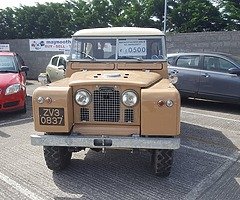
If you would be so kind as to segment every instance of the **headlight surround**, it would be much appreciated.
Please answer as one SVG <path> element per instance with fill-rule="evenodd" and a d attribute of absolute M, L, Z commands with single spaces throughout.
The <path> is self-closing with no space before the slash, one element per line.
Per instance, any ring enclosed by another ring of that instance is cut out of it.
<path fill-rule="evenodd" d="M 75 94 L 75 99 L 76 103 L 80 105 L 80 106 L 84 106 L 88 105 L 91 101 L 91 93 L 87 90 L 83 89 L 79 89 Z"/>
<path fill-rule="evenodd" d="M 132 107 L 136 105 L 138 101 L 138 97 L 137 93 L 133 90 L 127 90 L 123 92 L 122 97 L 122 102 L 125 106 L 130 107 Z"/>
<path fill-rule="evenodd" d="M 21 85 L 19 84 L 12 84 L 14 85 L 10 85 L 7 89 L 6 88 L 5 95 L 9 95 L 17 93 L 21 90 Z"/>

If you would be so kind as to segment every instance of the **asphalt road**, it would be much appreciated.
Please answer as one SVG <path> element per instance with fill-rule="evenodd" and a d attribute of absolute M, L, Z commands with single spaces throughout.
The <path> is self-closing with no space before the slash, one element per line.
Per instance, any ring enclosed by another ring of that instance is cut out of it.
<path fill-rule="evenodd" d="M 214 103 L 205 101 L 185 100 L 182 105 L 181 120 L 181 148 L 174 152 L 174 162 L 171 175 L 167 178 L 160 178 L 153 175 L 150 165 L 150 157 L 147 152 L 143 152 L 131 154 L 129 151 L 123 151 L 109 150 L 105 154 L 99 153 L 89 150 L 74 154 L 71 165 L 67 170 L 60 172 L 54 173 L 46 168 L 43 156 L 43 151 L 41 147 L 35 147 L 30 144 L 30 134 L 39 134 L 34 131 L 31 107 L 31 96 L 32 92 L 39 84 L 33 81 L 28 81 L 27 91 L 29 95 L 28 98 L 28 112 L 25 114 L 14 113 L 10 114 L 0 114 L 0 143 L 1 147 L 0 156 L 0 199 L 6 200 L 11 199 L 41 200 L 46 199 L 65 200 L 84 200 L 88 199 L 97 200 L 126 200 L 131 199 L 138 200 L 181 199 L 192 200 L 197 199 L 212 200 L 240 200 L 240 162 L 239 158 L 240 140 L 240 106 L 220 103 Z"/>

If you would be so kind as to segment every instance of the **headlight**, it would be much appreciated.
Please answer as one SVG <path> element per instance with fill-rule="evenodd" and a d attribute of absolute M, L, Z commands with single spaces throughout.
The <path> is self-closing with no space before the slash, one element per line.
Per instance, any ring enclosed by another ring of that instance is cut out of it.
<path fill-rule="evenodd" d="M 138 100 L 138 97 L 136 92 L 132 90 L 128 90 L 124 92 L 123 91 L 122 97 L 122 101 L 125 106 L 131 107 L 137 104 Z"/>
<path fill-rule="evenodd" d="M 81 106 L 85 106 L 89 104 L 91 100 L 91 95 L 89 91 L 81 89 L 82 90 L 78 90 L 75 95 L 75 101 Z"/>
<path fill-rule="evenodd" d="M 21 87 L 21 85 L 19 84 L 14 84 L 10 86 L 6 89 L 5 95 L 8 95 L 16 93 L 20 91 Z"/>

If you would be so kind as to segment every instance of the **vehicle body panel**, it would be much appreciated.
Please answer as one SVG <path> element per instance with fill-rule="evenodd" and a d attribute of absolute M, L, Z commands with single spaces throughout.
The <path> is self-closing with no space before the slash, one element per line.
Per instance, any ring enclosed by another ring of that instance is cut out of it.
<path fill-rule="evenodd" d="M 230 74 L 228 70 L 231 68 L 240 69 L 240 63 L 234 62 L 228 54 L 216 53 L 178 53 L 176 54 L 168 54 L 171 62 L 168 68 L 170 74 L 177 71 L 176 75 L 178 76 L 178 82 L 175 84 L 182 96 L 207 99 L 235 103 L 239 103 L 240 97 L 240 74 Z M 177 60 L 182 56 L 196 56 L 196 55 L 200 56 L 200 60 L 199 64 L 198 69 L 184 68 L 177 66 Z M 215 59 L 215 65 L 211 64 L 210 63 L 210 59 Z"/>
<path fill-rule="evenodd" d="M 189 69 L 178 67 L 172 66 L 170 72 L 171 74 L 175 74 L 176 73 L 177 78 L 178 76 L 178 80 L 176 84 L 176 87 L 181 88 L 181 91 L 184 95 L 184 93 L 189 94 L 193 94 L 191 95 L 195 96 L 195 94 L 198 90 L 199 86 L 199 82 L 201 71 L 197 69 Z"/>
<path fill-rule="evenodd" d="M 51 58 L 49 63 L 47 67 L 46 68 L 46 73 L 48 77 L 48 81 L 53 82 L 64 78 L 65 77 L 65 73 L 67 62 L 67 58 L 68 56 L 64 54 L 58 54 L 60 55 L 55 55 Z"/>
<path fill-rule="evenodd" d="M 172 136 L 179 135 L 180 133 L 180 96 L 178 92 L 174 86 L 167 79 L 163 79 L 156 84 L 149 88 L 142 89 L 141 92 L 141 135 L 150 135 L 152 136 L 157 135 L 168 135 Z M 166 106 L 159 106 L 158 101 L 166 102 L 169 99 L 174 100 L 174 105 L 170 108 Z"/>
<path fill-rule="evenodd" d="M 68 79 L 64 80 L 66 81 L 60 82 L 55 82 L 54 86 L 50 87 L 46 86 L 43 86 L 38 88 L 34 91 L 32 100 L 33 106 L 33 112 L 34 118 L 35 130 L 41 132 L 49 132 L 66 133 L 70 131 L 73 125 L 73 116 L 72 95 L 72 88 L 65 85 L 68 81 Z M 44 125 L 41 125 L 41 120 L 45 120 L 43 118 L 44 116 L 46 120 L 50 119 L 52 110 L 51 111 L 47 111 L 47 109 L 51 109 L 51 107 L 54 111 L 54 109 L 63 108 L 64 110 L 64 114 L 63 116 L 56 113 L 57 114 L 51 117 L 61 117 L 61 119 L 59 119 L 64 121 L 63 125 L 59 126 L 55 124 L 56 125 L 50 125 L 46 121 Z M 52 99 L 52 103 L 50 104 L 46 102 L 42 104 L 38 104 L 36 96 L 49 97 Z M 46 109 L 44 114 L 40 114 L 39 109 L 42 108 Z"/>
<path fill-rule="evenodd" d="M 3 59 L 0 68 L 0 112 L 10 112 L 25 109 L 26 105 L 26 72 L 25 70 L 29 69 L 25 66 L 23 66 L 24 62 L 23 61 L 19 55 L 13 52 L 0 52 L 0 57 L 2 57 Z M 6 95 L 6 91 L 9 86 L 16 85 L 14 84 L 19 84 L 20 88 L 18 92 Z M 11 63 L 10 63 L 6 60 L 5 62 L 3 56 L 4 57 L 8 57 L 8 59 L 12 59 Z M 24 71 L 21 69 L 25 67 Z"/>
<path fill-rule="evenodd" d="M 110 71 L 89 71 L 77 72 L 73 74 L 69 80 L 70 81 L 69 86 L 93 85 L 95 84 L 105 85 L 103 84 L 113 85 L 130 86 L 147 87 L 159 80 L 162 78 L 159 74 L 152 72 L 133 71 L 127 70 L 123 71 L 117 70 L 119 71 L 108 70 Z"/>

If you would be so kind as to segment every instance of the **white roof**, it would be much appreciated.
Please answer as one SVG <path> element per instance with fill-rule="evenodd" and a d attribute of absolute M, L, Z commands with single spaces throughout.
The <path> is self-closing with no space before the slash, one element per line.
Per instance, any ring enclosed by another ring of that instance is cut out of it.
<path fill-rule="evenodd" d="M 94 36 L 92 37 L 101 36 L 158 36 L 163 35 L 165 34 L 161 31 L 155 28 L 149 28 L 131 27 L 111 27 L 107 28 L 101 28 L 87 29 L 83 29 L 76 32 L 73 36 L 74 37 L 89 37 Z"/>

